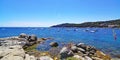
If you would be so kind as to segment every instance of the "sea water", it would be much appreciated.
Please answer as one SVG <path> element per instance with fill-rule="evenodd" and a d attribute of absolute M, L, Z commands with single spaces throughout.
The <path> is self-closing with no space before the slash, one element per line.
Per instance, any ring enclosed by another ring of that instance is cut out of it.
<path fill-rule="evenodd" d="M 42 38 L 51 38 L 54 40 L 48 40 L 43 44 L 41 44 L 35 48 L 38 50 L 49 50 L 50 48 L 49 43 L 55 41 L 53 42 L 58 42 L 58 43 L 61 47 L 61 43 L 71 43 L 69 42 L 76 43 L 84 43 L 88 45 L 93 46 L 102 51 L 105 53 L 109 54 L 113 56 L 120 55 L 120 29 L 118 28 L 52 28 L 36 27 L 1 27 L 0 30 L 0 38 L 15 36 L 17 36 L 22 33 L 25 33 L 29 35 L 35 34 L 37 37 Z M 116 34 L 117 38 L 116 40 L 115 40 L 113 35 Z M 114 33 L 113 31 L 114 29 Z M 93 31 L 95 32 L 92 32 Z"/>

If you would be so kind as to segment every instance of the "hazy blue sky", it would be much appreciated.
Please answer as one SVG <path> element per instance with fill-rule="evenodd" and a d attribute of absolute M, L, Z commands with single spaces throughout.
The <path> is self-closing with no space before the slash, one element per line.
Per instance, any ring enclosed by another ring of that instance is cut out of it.
<path fill-rule="evenodd" d="M 66 23 L 80 23 L 88 21 L 98 21 L 105 20 L 116 19 L 120 18 L 120 0 L 0 0 L 0 25 L 1 27 L 10 26 L 28 26 L 35 26 L 39 27 L 44 26 L 49 26 L 57 24 Z"/>

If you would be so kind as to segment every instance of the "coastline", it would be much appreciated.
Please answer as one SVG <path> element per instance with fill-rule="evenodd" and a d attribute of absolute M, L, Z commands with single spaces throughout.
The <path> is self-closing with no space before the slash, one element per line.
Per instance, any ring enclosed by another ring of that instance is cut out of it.
<path fill-rule="evenodd" d="M 9 42 L 8 46 L 6 45 L 5 47 L 5 45 L 1 47 L 3 50 L 3 47 L 5 51 L 1 50 L 0 51 L 0 59 L 2 60 L 3 58 L 3 60 L 7 58 L 9 59 L 11 59 L 14 55 L 14 51 L 16 51 L 15 56 L 16 58 L 16 55 L 20 57 L 19 58 L 24 60 L 26 59 L 30 59 L 30 58 L 34 60 L 42 58 L 43 59 L 47 58 L 46 57 L 50 60 L 54 60 L 55 58 L 58 60 L 59 60 L 58 57 L 59 59 L 61 54 L 62 55 L 63 53 L 63 55 L 65 54 L 65 56 L 68 56 L 64 59 L 76 59 L 74 58 L 81 59 L 94 59 L 98 60 L 96 59 L 111 60 L 117 60 L 117 58 L 112 58 L 108 55 L 104 54 L 103 52 L 98 50 L 95 48 L 91 46 L 86 46 L 86 45 L 82 43 L 75 45 L 77 44 L 69 44 L 68 42 L 67 46 L 65 46 L 58 52 L 57 52 L 59 56 L 59 57 L 58 56 L 56 57 L 51 56 L 52 54 L 50 56 L 50 52 L 49 52 L 47 51 L 41 52 L 36 50 L 36 46 L 39 44 L 42 44 L 45 40 L 46 42 L 47 38 L 36 38 L 38 39 L 34 41 L 32 40 L 32 42 L 28 42 L 31 44 L 29 45 L 25 45 L 27 44 L 26 37 L 24 37 L 28 35 L 24 34 L 21 34 L 20 36 L 5 38 L 0 38 L 0 41 L 4 40 L 8 42 Z M 65 48 L 67 50 L 69 47 L 70 49 L 70 51 L 68 49 L 68 52 L 73 56 L 66 55 L 64 52 L 60 52 L 63 50 L 64 51 Z M 53 50 L 51 52 L 53 51 L 57 51 L 59 50 L 55 48 L 57 47 L 54 48 L 53 46 Z M 20 42 L 25 42 L 21 44 Z M 16 49 L 20 49 L 21 50 L 16 50 Z M 71 50 L 72 52 L 71 54 L 70 52 Z M 35 35 L 32 36 L 36 37 Z M 2 53 L 4 52 L 5 54 Z M 90 56 L 88 55 L 91 54 Z M 33 39 L 35 38 L 31 38 Z M 4 58 L 5 56 L 6 58 Z M 36 43 L 33 43 L 34 42 Z M 87 49 L 89 50 L 86 50 Z M 93 52 L 90 52 L 91 51 Z M 78 53 L 79 52 L 81 53 Z M 7 55 L 8 54 L 10 55 Z M 95 56 L 97 57 L 94 57 Z"/>

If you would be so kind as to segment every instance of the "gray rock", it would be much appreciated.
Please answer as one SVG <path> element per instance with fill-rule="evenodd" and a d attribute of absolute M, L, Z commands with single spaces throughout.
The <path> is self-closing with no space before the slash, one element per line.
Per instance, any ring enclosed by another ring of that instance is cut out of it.
<path fill-rule="evenodd" d="M 47 56 L 42 56 L 41 55 L 40 60 L 53 60 L 51 57 Z"/>
<path fill-rule="evenodd" d="M 30 58 L 29 54 L 26 54 L 25 56 L 25 60 L 30 60 Z"/>
<path fill-rule="evenodd" d="M 0 51 L 0 57 L 5 57 L 3 56 L 10 55 L 17 56 L 24 57 L 25 53 L 21 46 L 17 45 L 13 46 L 10 46 L 10 49 L 5 49 L 4 51 Z"/>
<path fill-rule="evenodd" d="M 34 42 L 37 41 L 37 36 L 33 35 L 30 36 L 29 35 L 27 40 L 30 42 Z"/>
<path fill-rule="evenodd" d="M 85 52 L 85 50 L 81 48 L 77 48 L 78 51 Z"/>
<path fill-rule="evenodd" d="M 35 60 L 37 59 L 33 56 L 30 56 L 30 60 Z"/>
<path fill-rule="evenodd" d="M 16 60 L 24 60 L 24 58 L 19 56 L 14 56 L 13 59 Z"/>
<path fill-rule="evenodd" d="M 52 47 L 57 47 L 58 45 L 58 43 L 56 42 L 51 42 L 49 45 Z"/>
<path fill-rule="evenodd" d="M 67 47 L 63 47 L 60 52 L 61 57 L 60 58 L 62 59 L 73 56 L 73 52 L 69 49 Z"/>
<path fill-rule="evenodd" d="M 77 47 L 76 46 L 72 46 L 71 49 L 74 53 L 75 53 L 79 52 L 77 51 Z"/>
<path fill-rule="evenodd" d="M 24 33 L 21 33 L 19 36 L 19 38 L 26 38 L 28 36 Z"/>
<path fill-rule="evenodd" d="M 0 60 L 25 60 L 23 58 L 19 56 L 7 55 L 5 56 Z"/>
<path fill-rule="evenodd" d="M 78 51 L 78 53 L 80 56 L 84 56 L 84 53 L 80 51 Z"/>

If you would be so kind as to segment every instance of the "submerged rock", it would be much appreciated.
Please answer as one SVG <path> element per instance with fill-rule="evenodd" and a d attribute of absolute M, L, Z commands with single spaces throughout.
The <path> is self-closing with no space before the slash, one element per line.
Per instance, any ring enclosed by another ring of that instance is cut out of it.
<path fill-rule="evenodd" d="M 56 42 L 51 42 L 49 45 L 52 47 L 57 47 L 58 45 L 58 43 Z"/>

